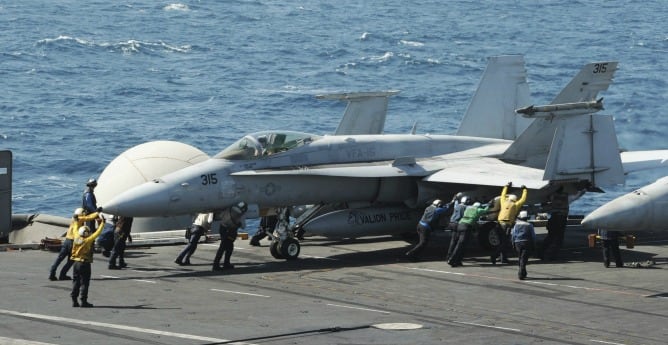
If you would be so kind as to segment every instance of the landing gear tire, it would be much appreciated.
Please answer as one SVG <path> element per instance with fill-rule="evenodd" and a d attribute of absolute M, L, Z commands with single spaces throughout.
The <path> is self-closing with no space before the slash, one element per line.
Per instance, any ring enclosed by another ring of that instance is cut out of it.
<path fill-rule="evenodd" d="M 272 240 L 269 247 L 271 255 L 275 258 L 278 259 L 282 259 L 285 257 L 283 257 L 279 248 L 280 242 L 277 240 Z"/>
<path fill-rule="evenodd" d="M 486 250 L 491 250 L 497 247 L 500 243 L 497 232 L 495 231 L 496 223 L 494 222 L 489 222 L 480 226 L 478 232 L 478 240 L 480 247 Z"/>
<path fill-rule="evenodd" d="M 280 246 L 280 253 L 283 258 L 287 260 L 296 260 L 300 252 L 300 242 L 293 238 L 286 238 Z"/>

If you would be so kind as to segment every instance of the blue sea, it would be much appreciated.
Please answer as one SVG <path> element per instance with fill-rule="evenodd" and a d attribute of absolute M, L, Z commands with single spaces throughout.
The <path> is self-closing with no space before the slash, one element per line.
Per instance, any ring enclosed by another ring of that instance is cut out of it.
<path fill-rule="evenodd" d="M 668 115 L 665 106 L 668 101 L 668 11 L 664 1 L 451 1 L 253 0 L 231 1 L 126 1 L 24 0 L 0 1 L 0 148 L 14 152 L 13 213 L 44 213 L 68 217 L 79 203 L 86 179 L 98 176 L 112 159 L 133 146 L 151 140 L 176 140 L 192 145 L 212 156 L 245 133 L 268 129 L 291 129 L 322 134 L 334 132 L 346 104 L 314 99 L 314 95 L 327 92 L 402 90 L 391 99 L 385 133 L 408 133 L 416 120 L 419 132 L 454 134 L 486 64 L 487 57 L 502 54 L 524 54 L 534 103 L 547 104 L 587 62 L 607 60 L 620 61 L 614 84 L 600 96 L 605 97 L 605 113 L 614 115 L 620 148 L 631 150 L 667 148 Z M 574 212 L 584 213 L 617 196 L 653 181 L 667 172 L 652 171 L 629 176 L 626 185 L 606 188 L 607 193 L 585 196 L 573 205 Z"/>

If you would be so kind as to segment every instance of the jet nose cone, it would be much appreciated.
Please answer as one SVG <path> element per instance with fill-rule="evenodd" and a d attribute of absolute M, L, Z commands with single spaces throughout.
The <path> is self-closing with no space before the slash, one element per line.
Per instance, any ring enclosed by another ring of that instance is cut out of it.
<path fill-rule="evenodd" d="M 584 218 L 581 223 L 583 227 L 593 229 L 600 229 L 624 231 L 632 231 L 645 223 L 651 217 L 651 202 L 645 196 L 638 194 L 628 194 L 612 201 L 598 208 Z"/>
<path fill-rule="evenodd" d="M 165 186 L 157 183 L 145 183 L 121 193 L 102 206 L 105 213 L 121 216 L 130 217 L 150 217 L 161 216 L 169 202 L 169 195 Z"/>

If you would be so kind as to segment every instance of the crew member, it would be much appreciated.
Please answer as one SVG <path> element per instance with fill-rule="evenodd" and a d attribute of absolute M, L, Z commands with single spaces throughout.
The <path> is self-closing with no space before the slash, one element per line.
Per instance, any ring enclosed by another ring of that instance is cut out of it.
<path fill-rule="evenodd" d="M 121 269 L 127 267 L 124 256 L 126 245 L 126 241 L 132 243 L 131 229 L 133 220 L 133 217 L 123 217 L 121 216 L 116 219 L 114 230 L 114 244 L 109 261 L 108 268 L 111 269 Z M 118 258 L 118 266 L 116 263 Z"/>
<path fill-rule="evenodd" d="M 417 225 L 417 232 L 419 237 L 419 241 L 415 246 L 404 255 L 412 261 L 419 261 L 419 255 L 426 246 L 428 242 L 431 231 L 438 227 L 441 215 L 447 210 L 447 206 L 444 207 L 441 200 L 435 199 L 425 210 L 421 219 Z"/>
<path fill-rule="evenodd" d="M 526 266 L 528 262 L 529 257 L 535 246 L 535 233 L 534 226 L 528 222 L 528 212 L 523 210 L 519 212 L 519 214 L 511 232 L 511 238 L 513 246 L 518 255 L 519 259 L 518 260 L 519 263 L 518 278 L 523 281 L 527 276 Z"/>
<path fill-rule="evenodd" d="M 238 204 L 222 211 L 221 220 L 219 227 L 220 239 L 220 244 L 215 256 L 212 268 L 212 271 L 219 271 L 225 269 L 231 269 L 235 267 L 230 262 L 230 258 L 234 248 L 234 241 L 236 240 L 239 228 L 245 228 L 245 223 L 244 216 L 248 208 L 246 202 L 239 202 Z M 223 256 L 224 253 L 224 259 L 222 267 L 220 265 L 220 261 Z"/>
<path fill-rule="evenodd" d="M 86 184 L 86 188 L 82 196 L 82 207 L 84 210 L 84 214 L 89 214 L 97 211 L 99 212 L 102 210 L 98 210 L 97 201 L 95 196 L 94 191 L 97 186 L 97 180 L 94 178 L 90 178 Z M 95 221 L 89 221 L 86 225 L 91 229 L 95 229 Z"/>
<path fill-rule="evenodd" d="M 622 260 L 620 251 L 619 246 L 619 242 L 620 232 L 616 231 L 611 231 L 599 229 L 599 235 L 602 241 L 603 249 L 603 255 L 604 265 L 607 269 L 610 265 L 611 260 L 612 258 L 615 262 L 616 267 L 623 267 L 624 265 Z"/>
<path fill-rule="evenodd" d="M 93 261 L 93 248 L 95 240 L 100 234 L 105 226 L 105 220 L 101 217 L 99 219 L 99 225 L 96 231 L 91 234 L 89 228 L 85 225 L 79 228 L 78 235 L 74 238 L 71 258 L 74 262 L 73 269 L 73 285 L 71 293 L 72 307 L 80 307 L 88 308 L 94 306 L 88 302 L 88 293 L 90 280 L 92 272 L 91 269 L 91 264 Z M 81 304 L 78 303 L 77 298 L 81 295 Z"/>
<path fill-rule="evenodd" d="M 515 195 L 507 195 L 508 188 L 512 186 L 512 182 L 509 182 L 502 190 L 500 200 L 501 206 L 498 217 L 498 221 L 500 228 L 499 238 L 500 242 L 495 252 L 490 259 L 492 264 L 495 264 L 499 256 L 502 263 L 509 263 L 508 258 L 510 250 L 509 238 L 510 232 L 515 222 L 518 213 L 521 209 L 527 197 L 527 188 L 523 185 L 521 186 L 522 190 L 522 195 L 519 201 Z"/>
<path fill-rule="evenodd" d="M 457 226 L 457 230 L 453 232 L 451 239 L 450 247 L 448 255 L 448 264 L 452 267 L 462 266 L 462 261 L 467 244 L 471 233 L 476 226 L 477 228 L 477 223 L 480 217 L 487 212 L 488 206 L 482 207 L 478 201 L 472 204 L 474 205 L 467 206 L 462 217 L 459 221 Z M 468 199 L 466 203 L 470 204 L 470 199 Z"/>
<path fill-rule="evenodd" d="M 175 263 L 179 265 L 190 265 L 190 258 L 196 250 L 200 237 L 209 231 L 214 220 L 214 213 L 199 213 L 190 228 L 190 234 L 187 244 L 177 257 Z"/>
<path fill-rule="evenodd" d="M 449 227 L 452 231 L 456 231 L 457 227 L 457 224 L 462 217 L 467 206 L 466 204 L 469 198 L 461 193 L 457 193 L 449 205 L 452 209 L 452 213 L 450 219 Z"/>
<path fill-rule="evenodd" d="M 251 237 L 250 241 L 250 245 L 255 246 L 260 246 L 260 240 L 266 237 L 268 232 L 271 233 L 274 229 L 279 219 L 277 210 L 274 210 L 275 214 L 272 214 L 261 217 L 260 223 L 259 224 L 258 229 L 255 234 Z"/>
<path fill-rule="evenodd" d="M 563 186 L 560 186 L 550 197 L 547 204 L 550 210 L 549 218 L 546 225 L 547 233 L 542 245 L 542 249 L 540 255 L 541 259 L 546 260 L 554 260 L 558 259 L 558 254 L 563 242 L 565 230 L 567 225 L 567 219 L 569 211 L 569 195 L 563 191 Z"/>
<path fill-rule="evenodd" d="M 87 221 L 94 221 L 98 216 L 97 211 L 88 215 L 83 215 L 84 211 L 83 208 L 77 208 L 74 212 L 73 216 L 67 232 L 66 237 L 62 244 L 61 249 L 55 261 L 51 267 L 50 272 L 49 280 L 53 281 L 58 280 L 69 280 L 73 279 L 67 274 L 74 262 L 70 259 L 73 241 L 79 228 Z M 56 277 L 57 268 L 61 262 L 66 259 L 68 259 L 60 272 L 59 277 Z"/>

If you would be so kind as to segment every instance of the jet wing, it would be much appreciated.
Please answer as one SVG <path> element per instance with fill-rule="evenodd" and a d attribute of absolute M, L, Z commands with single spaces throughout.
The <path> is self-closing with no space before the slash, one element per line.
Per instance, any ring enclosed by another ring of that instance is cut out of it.
<path fill-rule="evenodd" d="M 429 171 L 421 165 L 415 164 L 396 165 L 391 162 L 386 161 L 367 164 L 326 165 L 302 167 L 293 169 L 278 169 L 250 170 L 237 172 L 230 174 L 233 176 L 241 176 L 268 175 L 281 176 L 294 175 L 329 176 L 359 178 L 401 177 L 404 176 L 426 176 L 438 170 Z M 398 160 L 394 162 L 402 162 Z"/>
<path fill-rule="evenodd" d="M 650 150 L 646 151 L 635 151 L 623 152 L 620 154 L 624 173 L 627 174 L 633 172 L 658 168 L 668 168 L 668 150 Z"/>
<path fill-rule="evenodd" d="M 506 163 L 498 159 L 481 157 L 462 159 L 447 159 L 446 155 L 417 161 L 409 157 L 383 162 L 357 164 L 312 166 L 286 170 L 282 169 L 256 170 L 242 171 L 230 174 L 234 176 L 275 175 L 279 176 L 293 175 L 330 176 L 360 178 L 404 177 L 406 176 L 423 177 L 424 181 L 431 182 L 494 186 L 502 186 L 511 181 L 519 185 L 523 184 L 531 189 L 539 189 L 548 185 L 549 181 L 543 181 L 543 170 L 520 166 Z"/>
<path fill-rule="evenodd" d="M 442 169 L 435 173 L 424 178 L 423 181 L 442 183 L 451 183 L 475 185 L 496 186 L 502 186 L 512 181 L 515 185 L 524 185 L 530 189 L 540 189 L 548 185 L 549 181 L 543 181 L 544 170 L 510 164 L 494 158 L 478 158 L 476 159 L 457 161 L 455 165 Z"/>

